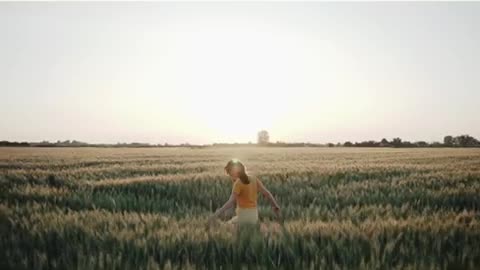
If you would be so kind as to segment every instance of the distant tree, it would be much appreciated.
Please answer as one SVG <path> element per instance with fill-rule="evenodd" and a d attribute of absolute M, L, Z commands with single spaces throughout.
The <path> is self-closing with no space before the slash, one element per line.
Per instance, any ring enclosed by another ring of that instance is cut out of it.
<path fill-rule="evenodd" d="M 354 145 L 358 147 L 376 147 L 380 146 L 380 143 L 379 143 L 375 141 L 372 140 L 368 141 L 363 141 L 359 143 L 357 141 Z"/>
<path fill-rule="evenodd" d="M 402 142 L 401 138 L 397 138 L 399 137 L 395 138 L 394 138 L 391 143 L 394 147 L 400 147 L 402 146 Z"/>
<path fill-rule="evenodd" d="M 369 145 L 369 147 L 378 147 L 380 146 L 380 142 L 377 142 L 373 140 L 369 140 L 371 141 L 368 141 Z"/>
<path fill-rule="evenodd" d="M 327 146 L 329 147 L 333 147 L 336 145 L 332 143 L 327 143 Z"/>
<path fill-rule="evenodd" d="M 388 142 L 388 140 L 384 138 L 380 141 L 380 145 L 378 146 L 383 147 L 387 147 L 392 145 Z"/>
<path fill-rule="evenodd" d="M 423 141 L 419 141 L 415 142 L 415 145 L 419 147 L 427 147 L 429 146 L 427 142 Z"/>
<path fill-rule="evenodd" d="M 401 143 L 401 147 L 417 147 L 417 145 L 413 143 L 412 143 L 409 141 L 404 141 Z"/>
<path fill-rule="evenodd" d="M 442 147 L 443 145 L 439 142 L 435 142 L 437 141 L 433 142 L 429 145 L 432 147 Z"/>
<path fill-rule="evenodd" d="M 444 140 L 444 145 L 447 146 L 453 146 L 453 143 L 454 141 L 452 136 L 448 135 L 449 136 L 445 136 L 443 142 Z"/>
<path fill-rule="evenodd" d="M 258 135 L 257 139 L 257 143 L 260 144 L 268 144 L 269 142 L 269 135 L 267 131 L 266 130 L 262 130 L 258 132 L 257 137 Z"/>
<path fill-rule="evenodd" d="M 480 142 L 478 140 L 471 136 L 467 135 L 462 135 L 458 136 L 453 139 L 453 143 L 455 146 L 466 147 L 476 146 L 480 146 Z"/>
<path fill-rule="evenodd" d="M 352 142 L 348 141 L 344 143 L 345 148 L 346 147 L 350 147 L 353 146 Z"/>
<path fill-rule="evenodd" d="M 0 146 L 29 146 L 31 145 L 27 142 L 14 142 L 4 141 L 0 141 Z"/>

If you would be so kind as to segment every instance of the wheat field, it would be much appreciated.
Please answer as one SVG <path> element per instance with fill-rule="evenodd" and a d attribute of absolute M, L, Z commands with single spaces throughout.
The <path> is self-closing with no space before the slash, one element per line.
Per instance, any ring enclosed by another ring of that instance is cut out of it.
<path fill-rule="evenodd" d="M 480 269 L 480 149 L 307 148 L 232 147 L 228 148 L 213 147 L 199 149 L 173 148 L 0 148 L 0 269 Z M 233 157 L 241 159 L 249 172 L 257 174 L 279 202 L 284 218 L 284 224 L 277 223 L 266 200 L 259 195 L 259 212 L 262 230 L 239 235 L 226 224 L 220 223 L 213 227 L 206 226 L 209 215 L 227 200 L 233 186 L 222 170 L 227 161 Z"/>

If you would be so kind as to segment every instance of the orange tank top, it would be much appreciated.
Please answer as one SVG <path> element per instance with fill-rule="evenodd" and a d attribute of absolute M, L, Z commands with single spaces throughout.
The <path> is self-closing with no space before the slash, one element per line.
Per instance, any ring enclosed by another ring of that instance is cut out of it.
<path fill-rule="evenodd" d="M 237 194 L 237 208 L 255 208 L 257 205 L 257 192 L 258 190 L 257 181 L 259 181 L 256 176 L 247 174 L 250 181 L 250 184 L 245 184 L 239 179 L 236 180 L 233 185 L 233 190 L 232 188 L 233 193 Z"/>

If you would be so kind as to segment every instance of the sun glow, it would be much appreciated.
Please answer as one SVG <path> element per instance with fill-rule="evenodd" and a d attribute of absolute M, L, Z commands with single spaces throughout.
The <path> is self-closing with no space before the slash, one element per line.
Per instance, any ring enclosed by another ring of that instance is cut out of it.
<path fill-rule="evenodd" d="M 323 104 L 322 99 L 333 93 L 328 87 L 339 77 L 332 72 L 336 69 L 338 47 L 328 41 L 320 41 L 289 27 L 275 28 L 257 21 L 241 24 L 233 19 L 221 25 L 204 23 L 200 26 L 177 25 L 170 33 L 170 38 L 166 40 L 167 51 L 175 56 L 175 71 L 183 76 L 175 81 L 176 87 L 182 92 L 185 103 L 186 112 L 198 128 L 198 132 L 207 132 L 218 141 L 253 141 L 257 132 L 262 129 L 275 130 L 277 135 L 288 135 L 288 129 L 296 122 L 311 118 L 312 115 L 302 115 L 307 107 L 321 105 L 322 110 L 328 109 L 328 103 Z M 323 61 L 330 61 L 327 66 Z"/>

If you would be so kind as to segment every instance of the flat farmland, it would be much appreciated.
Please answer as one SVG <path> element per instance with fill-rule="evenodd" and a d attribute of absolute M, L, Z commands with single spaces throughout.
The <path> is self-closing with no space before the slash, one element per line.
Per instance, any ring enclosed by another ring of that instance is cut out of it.
<path fill-rule="evenodd" d="M 480 269 L 480 149 L 430 148 L 415 149 L 373 148 L 275 148 L 271 147 L 189 148 L 12 148 L 2 147 L 0 153 L 0 269 L 402 269 Z M 278 224 L 265 198 L 259 196 L 259 215 L 262 226 L 260 231 L 246 238 L 238 236 L 230 227 L 222 223 L 208 227 L 207 218 L 228 199 L 233 184 L 222 169 L 230 158 L 239 158 L 247 167 L 247 171 L 256 174 L 270 190 L 280 204 L 285 223 Z"/>

